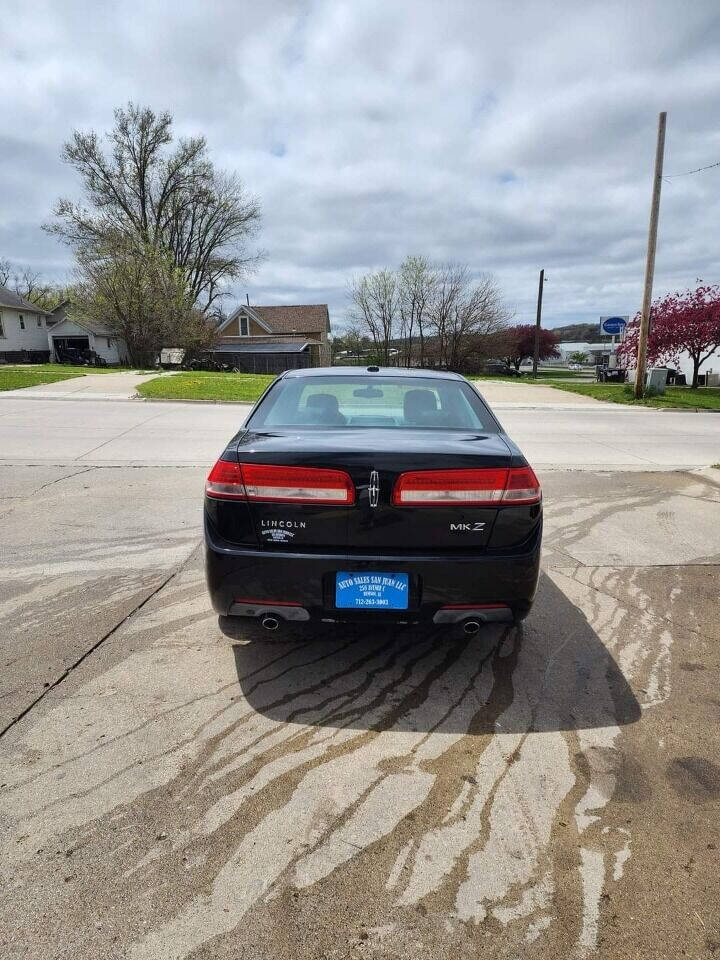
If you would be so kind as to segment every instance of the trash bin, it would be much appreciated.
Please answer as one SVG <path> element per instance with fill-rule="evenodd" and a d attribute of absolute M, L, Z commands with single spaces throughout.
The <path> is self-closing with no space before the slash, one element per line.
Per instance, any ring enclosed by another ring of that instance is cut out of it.
<path fill-rule="evenodd" d="M 665 392 L 667 373 L 667 368 L 662 367 L 648 369 L 646 375 L 646 390 L 653 389 L 659 394 L 664 394 Z"/>

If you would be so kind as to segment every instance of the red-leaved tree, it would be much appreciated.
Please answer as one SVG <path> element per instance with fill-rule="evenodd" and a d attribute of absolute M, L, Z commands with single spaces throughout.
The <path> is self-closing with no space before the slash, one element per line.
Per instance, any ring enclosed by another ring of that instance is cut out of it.
<path fill-rule="evenodd" d="M 502 357 L 509 366 L 513 366 L 518 370 L 524 359 L 534 357 L 536 326 L 533 324 L 511 326 L 502 332 Z M 541 328 L 539 343 L 539 359 L 544 360 L 559 356 L 557 348 L 558 339 L 551 331 Z"/>
<path fill-rule="evenodd" d="M 700 284 L 696 289 L 670 294 L 654 302 L 651 309 L 651 321 L 648 342 L 647 361 L 649 365 L 679 364 L 680 353 L 687 352 L 691 357 L 693 364 L 692 388 L 697 388 L 700 367 L 720 345 L 720 286 Z M 629 366 L 634 366 L 637 355 L 640 316 L 638 314 L 628 328 L 625 338 L 618 348 L 617 355 Z"/>

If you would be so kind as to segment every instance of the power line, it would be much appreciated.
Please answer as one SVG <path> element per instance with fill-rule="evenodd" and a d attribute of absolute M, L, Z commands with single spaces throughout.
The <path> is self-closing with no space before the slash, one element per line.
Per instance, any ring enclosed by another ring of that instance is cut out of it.
<path fill-rule="evenodd" d="M 681 173 L 676 174 L 664 175 L 663 179 L 667 180 L 669 179 L 686 176 L 697 173 L 720 166 L 720 161 L 695 169 Z"/>

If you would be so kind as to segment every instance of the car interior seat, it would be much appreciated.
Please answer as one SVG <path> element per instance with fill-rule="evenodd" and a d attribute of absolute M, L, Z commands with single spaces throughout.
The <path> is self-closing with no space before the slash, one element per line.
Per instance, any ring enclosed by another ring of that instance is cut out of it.
<path fill-rule="evenodd" d="M 426 389 L 413 389 L 406 392 L 403 403 L 403 411 L 405 423 L 410 426 L 420 426 L 437 425 L 440 421 L 440 415 L 438 409 L 436 396 L 433 391 Z"/>
<path fill-rule="evenodd" d="M 303 419 L 307 424 L 338 425 L 344 425 L 348 422 L 345 417 L 340 411 L 337 397 L 331 394 L 319 394 L 311 394 L 307 400 Z"/>

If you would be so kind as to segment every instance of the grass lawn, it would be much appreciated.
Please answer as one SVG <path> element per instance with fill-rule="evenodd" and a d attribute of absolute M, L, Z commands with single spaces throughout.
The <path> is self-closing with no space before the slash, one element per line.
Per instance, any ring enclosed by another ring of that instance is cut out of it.
<path fill-rule="evenodd" d="M 35 367 L 31 366 L 0 366 L 0 391 L 12 390 L 71 379 L 81 375 L 79 372 L 72 372 L 73 368 L 54 367 L 50 368 L 50 364 Z"/>
<path fill-rule="evenodd" d="M 560 381 L 544 381 L 543 385 L 609 402 L 624 404 L 637 404 L 659 408 L 694 409 L 720 410 L 720 388 L 699 388 L 695 390 L 685 387 L 667 387 L 664 395 L 635 401 L 632 392 L 632 385 L 628 384 L 578 383 L 567 383 Z"/>
<path fill-rule="evenodd" d="M 259 375 L 205 372 L 180 372 L 171 376 L 159 377 L 141 384 L 137 388 L 141 396 L 151 399 L 201 400 L 254 402 L 275 378 L 271 375 Z"/>
<path fill-rule="evenodd" d="M 249 402 L 255 402 L 268 385 L 275 379 L 272 375 L 239 374 L 195 371 L 183 372 L 169 376 L 159 377 L 139 385 L 137 389 L 140 395 L 149 399 L 203 400 Z M 532 377 L 472 376 L 471 380 L 502 380 L 514 383 L 533 383 Z M 542 383 L 549 382 L 542 376 Z"/>

